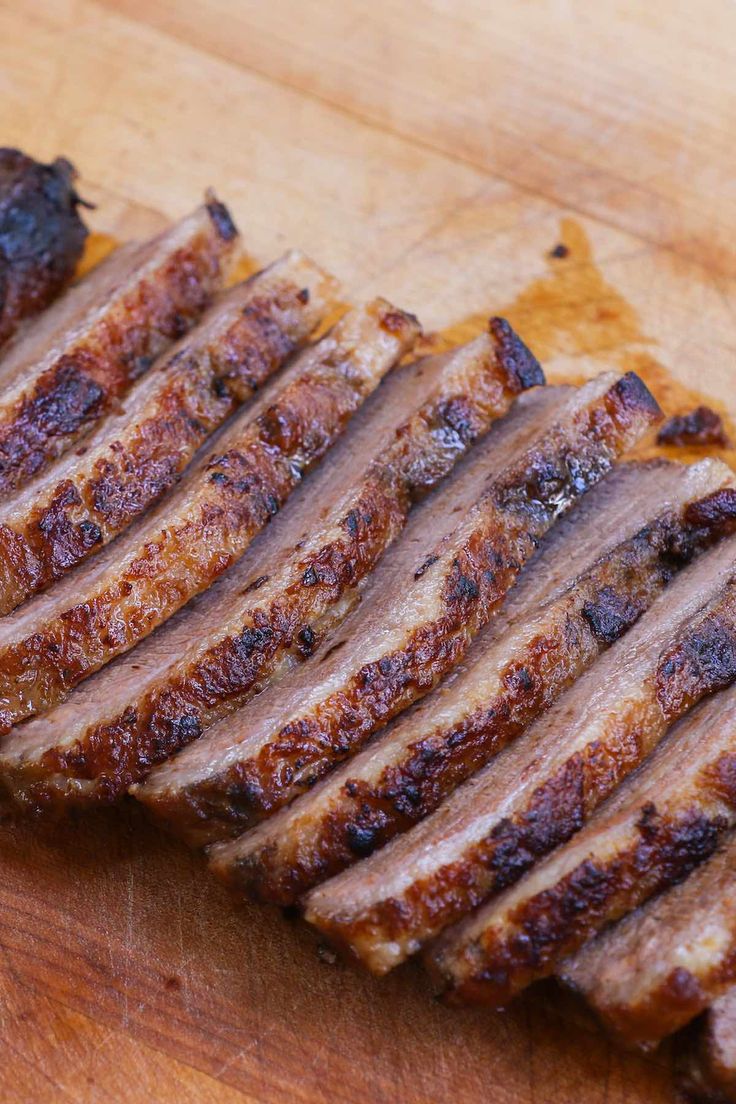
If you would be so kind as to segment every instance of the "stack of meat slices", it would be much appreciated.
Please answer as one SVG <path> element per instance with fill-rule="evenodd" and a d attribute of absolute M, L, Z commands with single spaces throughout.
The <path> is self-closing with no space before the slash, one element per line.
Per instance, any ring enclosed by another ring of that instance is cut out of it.
<path fill-rule="evenodd" d="M 203 207 L 152 242 L 121 248 L 32 322 L 24 323 L 0 364 L 0 789 L 9 807 L 57 813 L 135 796 L 161 824 L 207 852 L 216 874 L 257 901 L 300 906 L 309 922 L 377 974 L 420 952 L 448 999 L 503 1005 L 533 980 L 556 973 L 582 992 L 621 1038 L 647 1047 L 710 1008 L 690 1052 L 687 1080 L 731 1093 L 736 1079 L 736 936 L 730 879 L 736 856 L 736 493 L 736 477 L 723 463 L 618 462 L 662 415 L 636 375 L 603 374 L 583 387 L 545 387 L 541 367 L 506 322 L 495 318 L 476 340 L 439 356 L 411 359 L 420 328 L 415 318 L 380 298 L 337 315 L 339 285 L 298 251 L 225 291 L 239 237 L 226 208 L 210 194 Z"/>

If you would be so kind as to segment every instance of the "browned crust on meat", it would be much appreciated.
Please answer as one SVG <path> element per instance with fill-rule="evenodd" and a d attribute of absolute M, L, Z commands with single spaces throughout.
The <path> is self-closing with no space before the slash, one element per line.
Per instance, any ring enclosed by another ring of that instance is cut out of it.
<path fill-rule="evenodd" d="M 453 1001 L 479 1003 L 501 1008 L 533 981 L 550 974 L 561 959 L 576 950 L 606 922 L 614 921 L 654 894 L 684 879 L 713 853 L 733 821 L 723 815 L 707 815 L 696 804 L 672 818 L 660 812 L 654 803 L 643 805 L 637 827 L 638 836 L 625 851 L 618 852 L 613 862 L 584 861 L 557 885 L 526 902 L 509 916 L 511 934 L 501 940 L 490 927 L 481 938 L 455 948 L 451 945 L 446 959 L 442 940 L 427 956 L 427 963 L 441 984 L 451 983 L 447 994 Z M 730 755 L 729 801 L 736 809 L 736 760 Z"/>
<path fill-rule="evenodd" d="M 0 614 L 9 613 L 17 604 L 61 577 L 103 544 L 107 543 L 168 490 L 209 434 L 276 371 L 309 334 L 302 288 L 285 281 L 248 299 L 227 329 L 203 346 L 196 338 L 154 369 L 170 377 L 167 384 L 145 408 L 144 420 L 134 415 L 120 434 L 90 466 L 82 466 L 71 479 L 58 483 L 13 525 L 0 524 Z"/>
<path fill-rule="evenodd" d="M 658 433 L 657 443 L 679 447 L 698 445 L 709 445 L 719 447 L 728 447 L 729 441 L 721 416 L 707 406 L 701 405 L 686 414 L 673 416 L 667 420 Z"/>
<path fill-rule="evenodd" d="M 353 351 L 330 345 L 319 364 L 299 373 L 275 393 L 273 402 L 254 420 L 246 419 L 241 437 L 224 452 L 211 455 L 197 480 L 184 515 L 175 525 L 162 526 L 155 537 L 140 548 L 138 556 L 106 584 L 22 640 L 0 650 L 0 722 L 6 732 L 17 720 L 58 703 L 73 686 L 147 635 L 197 593 L 209 586 L 231 563 L 240 557 L 252 538 L 282 506 L 297 483 L 337 438 L 380 376 L 366 378 L 352 358 Z M 412 345 L 418 330 L 415 319 L 405 315 L 404 333 L 396 338 L 397 358 Z M 57 758 L 50 751 L 46 769 L 65 771 L 66 752 Z M 379 302 L 374 306 L 380 326 L 386 305 Z"/>
<path fill-rule="evenodd" d="M 693 514 L 690 503 L 679 513 L 666 513 L 636 534 L 575 583 L 575 605 L 566 604 L 549 624 L 548 631 L 531 640 L 523 657 L 516 657 L 502 672 L 503 691 L 451 729 L 432 729 L 404 751 L 402 759 L 386 768 L 378 779 L 346 778 L 338 797 L 310 834 L 308 848 L 301 828 L 294 839 L 290 829 L 265 840 L 258 850 L 238 856 L 237 882 L 254 899 L 289 905 L 315 884 L 383 846 L 393 837 L 433 812 L 445 797 L 513 739 L 595 660 L 597 655 L 626 631 L 664 588 L 674 572 L 736 522 L 736 492 L 729 488 L 722 497 L 721 510 L 708 515 L 713 528 L 701 525 L 690 527 L 685 519 Z"/>
<path fill-rule="evenodd" d="M 577 415 L 570 436 L 551 434 L 492 491 L 492 498 L 471 537 L 457 553 L 445 580 L 441 615 L 413 631 L 400 650 L 360 669 L 309 715 L 285 726 L 254 758 L 233 764 L 226 773 L 201 783 L 201 795 L 216 794 L 216 808 L 227 802 L 227 821 L 235 830 L 265 817 L 310 786 L 335 764 L 356 751 L 377 728 L 429 691 L 461 658 L 478 628 L 485 623 L 554 519 L 609 468 L 615 456 L 633 440 L 652 419 L 651 399 L 625 376 L 602 397 Z M 420 578 L 425 564 L 419 564 L 415 578 Z"/>
<path fill-rule="evenodd" d="M 557 773 L 536 789 L 527 808 L 519 815 L 499 821 L 488 836 L 465 849 L 462 857 L 411 883 L 400 900 L 387 898 L 357 917 L 336 917 L 312 911 L 309 919 L 334 941 L 353 953 L 356 946 L 368 943 L 376 932 L 383 941 L 411 937 L 422 943 L 461 919 L 493 893 L 515 883 L 533 863 L 570 838 L 616 785 L 642 760 L 671 722 L 703 696 L 727 685 L 736 675 L 736 584 L 731 584 L 722 602 L 689 631 L 661 658 L 649 697 L 610 718 L 604 737 L 570 756 Z M 482 1001 L 487 983 L 491 992 L 493 978 L 486 979 L 481 968 L 469 976 L 456 977 L 454 971 L 441 971 L 450 999 Z"/>
<path fill-rule="evenodd" d="M 237 636 L 222 636 L 175 678 L 168 678 L 118 716 L 93 729 L 65 759 L 65 770 L 76 778 L 95 779 L 94 789 L 85 789 L 85 802 L 110 800 L 221 717 L 241 705 L 271 677 L 277 664 L 287 658 L 304 659 L 317 648 L 328 629 L 345 615 L 351 593 L 375 565 L 385 549 L 402 528 L 411 502 L 440 480 L 481 433 L 506 410 L 523 385 L 497 354 L 493 362 L 478 361 L 474 375 L 458 381 L 456 394 L 444 392 L 426 404 L 399 429 L 394 445 L 368 473 L 361 491 L 342 522 L 339 538 L 326 543 L 316 554 L 302 559 L 295 568 L 292 583 L 272 601 L 250 612 Z M 195 794 L 176 801 L 170 810 L 164 799 L 156 804 L 157 815 L 180 822 L 208 815 Z M 391 326 L 398 327 L 399 312 L 393 312 Z"/>
<path fill-rule="evenodd" d="M 732 583 L 724 600 L 661 657 L 654 683 L 656 697 L 638 706 L 635 716 L 613 718 L 607 738 L 571 758 L 560 773 L 537 791 L 529 810 L 512 822 L 501 822 L 473 854 L 467 853 L 455 873 L 462 886 L 459 896 L 448 886 L 442 915 L 452 924 L 491 893 L 516 881 L 534 861 L 571 837 L 588 818 L 592 810 L 649 751 L 658 734 L 704 696 L 728 685 L 736 676 L 736 586 Z M 607 869 L 587 861 L 561 884 L 560 890 L 541 894 L 511 918 L 520 934 L 508 945 L 496 946 L 492 925 L 481 935 L 463 943 L 462 934 L 448 934 L 428 957 L 451 1000 L 502 1005 L 535 976 L 544 974 L 555 945 L 575 941 L 575 921 L 584 929 L 611 908 L 618 893 L 622 903 L 627 893 L 646 892 L 644 863 L 658 871 L 663 885 L 687 873 L 712 852 L 727 824 L 720 818 L 703 817 L 697 809 L 670 824 L 657 819 L 655 810 L 643 811 L 640 846 Z M 729 783 L 724 763 L 723 784 Z M 480 863 L 495 874 L 478 869 Z"/>
<path fill-rule="evenodd" d="M 224 260 L 232 250 L 233 234 L 222 235 L 222 220 L 213 218 L 210 207 L 208 225 L 195 234 L 187 244 L 175 250 L 153 274 L 142 280 L 106 313 L 103 320 L 97 323 L 35 380 L 31 389 L 10 405 L 0 405 L 0 491 L 11 491 L 41 470 L 72 443 L 124 393 L 173 339 L 181 337 L 203 312 L 222 282 Z"/>
<path fill-rule="evenodd" d="M 405 516 L 406 494 L 392 494 L 387 484 L 371 486 L 344 519 L 342 538 L 326 546 L 318 555 L 302 560 L 294 583 L 272 603 L 255 610 L 236 637 L 224 637 L 179 676 L 133 704 L 116 718 L 100 725 L 62 756 L 44 756 L 41 769 L 95 781 L 94 791 L 85 791 L 84 803 L 105 803 L 120 797 L 128 787 L 215 722 L 244 703 L 267 680 L 277 662 L 289 654 L 294 658 L 306 658 L 317 648 L 332 623 L 332 617 L 344 617 L 346 606 L 335 609 L 335 604 L 369 572 L 385 547 L 401 528 Z M 201 816 L 196 795 L 186 796 L 187 813 L 195 820 Z M 32 800 L 42 805 L 43 785 L 34 787 Z M 156 814 L 166 821 L 165 801 L 156 804 Z M 179 802 L 175 811 L 181 816 Z"/>
<path fill-rule="evenodd" d="M 690 1022 L 736 982 L 736 946 L 729 954 L 719 959 L 716 967 L 697 975 L 684 967 L 674 967 L 658 985 L 647 991 L 646 998 L 634 1005 L 626 1004 L 621 1007 L 611 1004 L 604 1008 L 596 1007 L 596 1012 L 608 1030 L 628 1045 L 648 1049 Z"/>
<path fill-rule="evenodd" d="M 48 165 L 38 163 L 17 149 L 1 148 L 0 153 L 0 346 L 13 334 L 22 320 L 36 314 L 51 302 L 72 278 L 88 232 L 77 211 L 82 202 L 73 187 L 77 172 L 69 161 L 61 157 Z"/>

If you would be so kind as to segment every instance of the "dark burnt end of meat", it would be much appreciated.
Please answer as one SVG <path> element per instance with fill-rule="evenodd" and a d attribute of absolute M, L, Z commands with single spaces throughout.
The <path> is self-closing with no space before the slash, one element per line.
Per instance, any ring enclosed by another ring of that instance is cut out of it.
<path fill-rule="evenodd" d="M 729 441 L 721 416 L 707 406 L 702 404 L 687 414 L 671 416 L 660 429 L 657 440 L 659 444 L 679 447 L 688 446 L 705 446 L 728 447 Z"/>
<path fill-rule="evenodd" d="M 544 384 L 545 379 L 542 367 L 529 349 L 515 332 L 506 319 L 495 317 L 490 320 L 489 329 L 497 344 L 500 362 L 510 375 L 516 377 L 522 390 Z"/>
<path fill-rule="evenodd" d="M 35 350 L 22 374 L 0 399 L 0 492 L 12 492 L 43 470 L 101 418 L 174 340 L 183 336 L 199 318 L 221 286 L 236 244 L 230 235 L 225 237 L 206 206 L 131 254 L 126 267 L 115 253 L 66 294 L 73 297 L 84 287 L 101 287 L 97 299 L 91 297 L 81 314 L 72 317 L 62 332 L 54 332 L 50 349 Z M 23 363 L 24 334 L 7 351 Z M 120 279 L 111 284 L 109 274 L 118 263 L 121 267 Z M 67 296 L 52 309 L 63 306 Z"/>
<path fill-rule="evenodd" d="M 37 313 L 50 303 L 71 279 L 82 253 L 88 231 L 77 211 L 82 202 L 74 189 L 75 170 L 69 161 L 59 158 L 49 165 L 40 164 L 16 149 L 2 148 L 0 152 L 0 345 L 9 338 L 22 320 Z"/>

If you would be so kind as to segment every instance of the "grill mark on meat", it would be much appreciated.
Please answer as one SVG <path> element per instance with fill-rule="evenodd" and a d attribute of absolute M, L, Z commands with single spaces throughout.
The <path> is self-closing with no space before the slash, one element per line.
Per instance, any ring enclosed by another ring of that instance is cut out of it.
<path fill-rule="evenodd" d="M 696 684 L 694 664 L 669 662 L 673 654 L 691 655 L 687 644 L 707 640 L 727 655 L 736 634 L 736 583 L 733 578 L 736 540 L 731 536 L 684 570 L 633 629 L 569 689 L 524 735 L 455 792 L 436 812 L 363 863 L 311 892 L 307 898 L 307 917 L 332 938 L 347 945 L 376 973 L 389 969 L 498 891 L 512 884 L 534 863 L 577 832 L 604 798 L 646 757 L 678 715 L 701 697 L 721 687 L 725 666 L 701 664 L 702 680 Z"/>
<path fill-rule="evenodd" d="M 0 371 L 0 492 L 12 492 L 61 454 L 122 396 L 172 340 L 181 337 L 203 312 L 221 285 L 235 245 L 232 235 L 225 237 L 206 206 L 145 246 L 123 248 L 102 264 L 53 306 L 39 323 L 8 350 Z"/>
<path fill-rule="evenodd" d="M 76 169 L 67 159 L 59 158 L 49 165 L 38 163 L 17 149 L 1 148 L 0 153 L 0 345 L 4 344 L 17 329 L 21 321 L 38 313 L 55 299 L 72 278 L 88 232 L 78 213 L 78 206 L 87 206 L 75 192 Z"/>
<path fill-rule="evenodd" d="M 221 434 L 214 451 L 209 450 L 176 492 L 126 535 L 122 548 L 111 546 L 78 572 L 4 620 L 0 629 L 0 718 L 5 726 L 57 704 L 72 687 L 145 636 L 240 558 L 255 534 L 269 521 L 304 475 L 340 435 L 353 413 L 415 339 L 417 323 L 407 316 L 403 335 L 386 334 L 381 323 L 388 304 L 380 300 L 343 318 L 332 333 L 306 352 Z"/>
<path fill-rule="evenodd" d="M 133 388 L 120 414 L 109 419 L 87 443 L 82 456 L 73 453 L 0 507 L 0 614 L 8 613 L 22 601 L 64 575 L 101 544 L 109 542 L 169 489 L 210 433 L 257 390 L 305 340 L 334 302 L 335 282 L 304 256 L 294 252 L 222 297 L 185 340 L 159 361 L 148 377 Z M 302 298 L 306 284 L 311 292 L 305 305 Z"/>
<path fill-rule="evenodd" d="M 309 888 L 368 854 L 434 811 L 443 799 L 516 736 L 594 661 L 606 644 L 612 643 L 610 618 L 604 635 L 589 624 L 590 610 L 605 593 L 607 610 L 625 608 L 629 616 L 615 621 L 620 636 L 696 553 L 735 524 L 736 490 L 718 485 L 734 481 L 729 468 L 712 460 L 689 469 L 663 463 L 623 465 L 586 497 L 545 541 L 501 611 L 471 647 L 461 670 L 421 705 L 396 721 L 361 753 L 304 796 L 244 837 L 227 852 L 240 886 L 253 898 L 283 905 L 293 904 Z M 723 489 L 721 512 L 708 514 L 713 528 L 686 523 L 694 500 L 714 493 Z M 546 593 L 539 580 L 553 578 L 556 569 L 562 577 Z"/>
<path fill-rule="evenodd" d="M 616 452 L 652 418 L 648 405 L 643 415 L 639 402 L 627 418 L 618 406 L 619 386 L 602 377 L 589 389 L 576 393 L 567 410 L 549 412 L 544 423 L 513 444 L 492 444 L 497 469 L 492 478 L 480 457 L 456 475 L 461 492 L 453 484 L 416 516 L 395 556 L 375 577 L 361 609 L 343 631 L 351 644 L 328 665 L 317 684 L 306 675 L 292 684 L 288 706 L 282 706 L 280 717 L 264 707 L 263 721 L 249 715 L 236 735 L 211 733 L 204 743 L 211 757 L 207 774 L 198 785 L 212 825 L 218 815 L 229 833 L 264 817 L 309 787 L 338 761 L 356 752 L 375 730 L 428 691 L 460 660 L 475 633 L 484 624 L 556 516 L 609 467 Z M 419 580 L 414 579 L 417 562 L 425 563 L 430 540 L 441 557 Z M 212 740 L 220 740 L 219 760 L 213 759 Z M 411 594 L 411 616 L 403 610 L 406 593 Z"/>
<path fill-rule="evenodd" d="M 732 831 L 718 852 L 682 882 L 645 904 L 587 945 L 563 966 L 564 980 L 584 995 L 608 1029 L 629 1045 L 650 1049 L 663 1038 L 682 1027 L 729 990 L 736 981 L 736 839 Z"/>
<path fill-rule="evenodd" d="M 562 958 L 576 951 L 588 937 L 640 905 L 651 896 L 683 879 L 713 852 L 726 831 L 736 827 L 736 693 L 733 689 L 706 701 L 676 725 L 656 751 L 615 793 L 572 840 L 534 868 L 518 885 L 487 904 L 457 937 L 446 939 L 432 955 L 441 975 L 451 974 L 457 993 L 472 996 L 476 990 L 485 1002 L 501 1006 L 532 981 L 552 973 Z"/>
<path fill-rule="evenodd" d="M 288 509 L 256 542 L 240 563 L 193 608 L 137 648 L 130 661 L 121 660 L 92 680 L 80 710 L 80 687 L 69 704 L 35 725 L 39 735 L 35 769 L 40 748 L 62 744 L 52 762 L 63 752 L 65 768 L 78 784 L 69 787 L 60 775 L 24 790 L 24 800 L 42 800 L 73 789 L 75 800 L 108 800 L 181 744 L 176 718 L 193 714 L 204 728 L 228 713 L 318 645 L 356 602 L 363 581 L 404 523 L 409 505 L 451 469 L 470 442 L 448 431 L 440 411 L 460 398 L 471 415 L 465 423 L 475 437 L 507 410 L 520 385 L 500 363 L 495 341 L 487 334 L 445 356 L 420 361 L 393 374 L 357 416 L 349 434 L 298 492 Z M 99 701 L 118 702 L 100 717 Z M 72 712 L 73 724 L 58 719 Z M 24 761 L 23 776 L 33 775 Z M 27 747 L 28 725 L 22 744 Z M 306 587 L 305 575 L 315 583 Z"/>

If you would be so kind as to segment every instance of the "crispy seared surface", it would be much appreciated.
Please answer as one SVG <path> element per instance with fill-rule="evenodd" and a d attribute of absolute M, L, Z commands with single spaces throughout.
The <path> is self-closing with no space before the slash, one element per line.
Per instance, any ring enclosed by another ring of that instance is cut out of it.
<path fill-rule="evenodd" d="M 0 613 L 7 613 L 26 598 L 43 589 L 117 535 L 167 491 L 204 441 L 238 406 L 260 388 L 335 305 L 336 283 L 307 257 L 294 253 L 222 296 L 190 334 L 159 360 L 147 375 L 133 387 L 119 413 L 109 415 L 95 434 L 19 493 L 0 504 Z"/>
<path fill-rule="evenodd" d="M 307 898 L 307 917 L 324 932 L 347 946 L 377 973 L 391 968 L 496 891 L 514 882 L 536 861 L 579 829 L 595 808 L 659 741 L 669 724 L 704 694 L 728 683 L 736 671 L 736 585 L 732 581 L 736 556 L 736 538 L 728 538 L 680 573 L 626 637 L 619 641 L 521 737 L 446 800 L 435 813 L 364 862 L 317 888 Z"/>
<path fill-rule="evenodd" d="M 586 496 L 550 534 L 497 615 L 470 648 L 464 664 L 423 703 L 394 722 L 362 752 L 289 807 L 244 836 L 230 853 L 239 884 L 253 898 L 288 905 L 312 886 L 372 852 L 433 811 L 449 793 L 517 735 L 641 615 L 677 571 L 699 550 L 736 522 L 736 494 L 733 475 L 725 465 L 710 460 L 689 468 L 665 462 L 623 465 Z"/>
<path fill-rule="evenodd" d="M 646 904 L 587 945 L 564 965 L 563 974 L 565 981 L 583 994 L 607 1027 L 625 1043 L 649 1049 L 693 1018 L 736 983 L 736 838 L 732 833 L 722 849 L 681 883 Z"/>
<path fill-rule="evenodd" d="M 358 589 L 403 525 L 411 504 L 440 481 L 491 423 L 503 414 L 523 386 L 544 380 L 541 371 L 519 373 L 517 363 L 508 363 L 508 330 L 493 319 L 490 333 L 447 355 L 419 362 L 397 374 L 360 421 L 317 482 L 310 497 L 313 525 L 308 537 L 296 502 L 293 523 L 283 528 L 295 545 L 284 559 L 284 540 L 272 542 L 260 555 L 269 577 L 258 577 L 258 593 L 240 601 L 237 648 L 231 631 L 223 638 L 214 616 L 206 650 L 201 646 L 193 660 L 180 665 L 137 710 L 147 740 L 152 732 L 163 734 L 183 714 L 203 728 L 223 712 L 221 689 L 212 708 L 203 702 L 203 686 L 228 686 L 227 712 L 252 691 L 255 672 L 261 687 L 288 646 L 305 657 L 315 651 L 328 629 L 341 621 L 358 596 Z M 210 823 L 197 805 L 196 786 L 190 802 L 184 758 L 172 770 L 164 766 L 136 794 L 179 832 L 204 843 L 210 839 Z M 247 642 L 247 662 L 233 663 L 233 653 L 241 657 Z"/>
<path fill-rule="evenodd" d="M 21 321 L 36 314 L 49 304 L 72 278 L 87 236 L 87 230 L 78 212 L 80 200 L 74 188 L 76 172 L 72 164 L 61 157 L 48 165 L 40 164 L 17 149 L 1 148 L 0 153 L 0 346 L 14 333 Z"/>
<path fill-rule="evenodd" d="M 679 1086 L 685 1097 L 692 1104 L 734 1104 L 736 1100 L 736 989 L 731 988 L 708 1008 L 700 1020 L 686 1033 L 685 1048 L 678 1064 Z"/>
<path fill-rule="evenodd" d="M 119 795 L 130 782 L 246 700 L 273 677 L 311 654 L 357 600 L 363 581 L 404 523 L 410 504 L 438 481 L 496 417 L 504 412 L 524 381 L 504 363 L 504 347 L 490 333 L 443 357 L 426 359 L 393 372 L 357 414 L 346 436 L 295 493 L 289 505 L 255 541 L 238 565 L 206 594 L 127 657 L 122 658 L 75 692 L 70 702 L 47 717 L 48 747 L 58 743 L 66 751 L 69 777 L 51 776 L 45 780 L 45 793 L 63 800 L 92 801 Z"/>
<path fill-rule="evenodd" d="M 0 622 L 0 715 L 5 726 L 56 704 L 73 686 L 143 638 L 240 558 L 255 534 L 277 513 L 301 478 L 343 432 L 351 416 L 400 356 L 411 347 L 418 331 L 417 322 L 380 299 L 346 316 L 327 337 L 300 355 L 290 368 L 224 430 L 172 495 L 148 517 L 78 571 Z M 22 747 L 29 737 L 17 734 Z"/>
<path fill-rule="evenodd" d="M 174 339 L 182 336 L 202 313 L 222 285 L 238 234 L 224 206 L 213 198 L 193 214 L 147 245 L 123 247 L 69 291 L 8 349 L 0 366 L 0 492 L 16 490 L 79 439 L 146 370 Z"/>
<path fill-rule="evenodd" d="M 634 909 L 652 895 L 681 880 L 712 853 L 725 833 L 736 826 L 736 689 L 709 698 L 675 726 L 649 760 L 630 776 L 578 834 L 537 866 L 515 886 L 487 904 L 456 938 L 451 938 L 435 953 L 441 969 L 449 969 L 462 992 L 481 973 L 484 999 L 501 1006 L 533 980 L 550 974 L 563 957 L 572 953 L 595 932 Z"/>
<path fill-rule="evenodd" d="M 279 808 L 356 750 L 386 721 L 426 693 L 460 660 L 479 627 L 485 623 L 552 522 L 610 466 L 618 449 L 655 416 L 651 401 L 630 381 L 604 377 L 564 400 L 559 409 L 549 406 L 549 394 L 521 398 L 513 415 L 497 428 L 439 492 L 417 512 L 403 538 L 375 575 L 361 609 L 348 621 L 328 652 L 316 657 L 311 671 L 305 669 L 277 699 L 262 697 L 236 730 L 222 727 L 187 753 L 188 767 L 200 772 L 199 790 L 209 818 L 219 815 L 227 826 L 247 825 Z M 548 403 L 541 424 L 528 414 L 542 398 Z"/>

